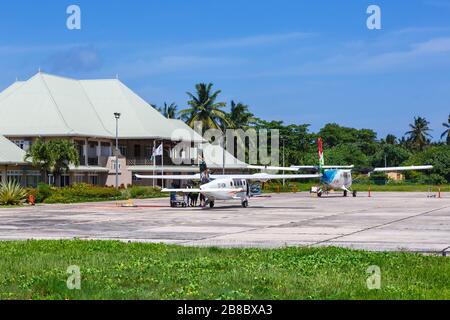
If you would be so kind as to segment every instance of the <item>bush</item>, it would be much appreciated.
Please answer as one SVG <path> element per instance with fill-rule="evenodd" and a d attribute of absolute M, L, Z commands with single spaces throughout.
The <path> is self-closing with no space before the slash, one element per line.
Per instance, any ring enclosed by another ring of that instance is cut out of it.
<path fill-rule="evenodd" d="M 108 187 L 103 187 L 93 186 L 85 184 L 74 184 L 76 185 L 69 186 L 62 188 L 52 190 L 52 195 L 44 200 L 45 203 L 70 203 L 88 201 L 115 200 L 122 198 L 122 193 L 118 190 Z"/>
<path fill-rule="evenodd" d="M 135 186 L 137 187 L 132 187 L 128 189 L 130 194 L 130 197 L 136 199 L 149 198 L 157 196 L 161 194 L 159 188 L 148 187 L 140 186 Z"/>
<path fill-rule="evenodd" d="M 17 205 L 21 203 L 21 201 L 25 199 L 27 194 L 26 193 L 25 189 L 21 187 L 21 186 L 18 182 L 14 181 L 9 181 L 0 184 L 0 205 Z"/>
<path fill-rule="evenodd" d="M 56 189 L 51 187 L 50 185 L 43 183 L 39 183 L 36 191 L 30 191 L 36 193 L 32 195 L 35 195 L 36 201 L 37 203 L 41 203 L 45 201 L 45 199 L 49 198 L 53 193 Z"/>
<path fill-rule="evenodd" d="M 73 199 L 70 199 L 60 194 L 57 194 L 53 195 L 49 196 L 51 197 L 46 198 L 44 202 L 48 204 L 65 203 L 72 203 L 73 201 Z"/>
<path fill-rule="evenodd" d="M 70 186 L 59 189 L 58 192 L 63 195 L 70 197 L 89 198 L 102 198 L 100 199 L 109 198 L 116 198 L 121 196 L 121 192 L 113 188 L 107 187 L 103 187 L 93 186 L 85 184 L 77 184 Z"/>
<path fill-rule="evenodd" d="M 73 203 L 95 201 L 103 201 L 124 200 L 133 198 L 137 199 L 152 198 L 159 197 L 162 195 L 159 188 L 147 187 L 131 187 L 127 189 L 117 190 L 112 187 L 102 187 L 85 184 L 77 184 L 61 188 L 54 187 L 41 183 L 36 189 L 30 188 L 26 190 L 25 195 L 32 195 L 36 198 L 36 203 L 45 203 L 49 204 L 62 203 Z"/>

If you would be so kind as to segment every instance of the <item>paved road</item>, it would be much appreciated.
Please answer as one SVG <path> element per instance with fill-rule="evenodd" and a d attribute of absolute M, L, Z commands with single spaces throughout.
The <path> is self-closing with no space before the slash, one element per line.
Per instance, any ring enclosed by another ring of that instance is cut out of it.
<path fill-rule="evenodd" d="M 238 203 L 218 202 L 215 209 L 177 209 L 169 208 L 165 199 L 135 201 L 139 208 L 123 208 L 114 203 L 104 203 L 69 205 L 47 205 L 35 207 L 13 208 L 0 209 L 0 240 L 47 239 L 113 239 L 127 241 L 160 242 L 174 244 L 202 246 L 241 247 L 318 246 L 340 246 L 372 250 L 406 250 L 420 252 L 441 253 L 450 252 L 450 194 L 444 194 L 442 199 L 428 199 L 425 193 L 375 193 L 371 199 L 364 194 L 357 198 L 343 198 L 338 195 L 320 199 L 305 193 L 276 195 L 252 199 L 248 209 L 241 208 Z"/>

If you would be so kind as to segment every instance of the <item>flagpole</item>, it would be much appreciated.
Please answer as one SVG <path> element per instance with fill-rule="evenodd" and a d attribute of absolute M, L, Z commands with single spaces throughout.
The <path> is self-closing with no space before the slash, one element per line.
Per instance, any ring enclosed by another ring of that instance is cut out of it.
<path fill-rule="evenodd" d="M 161 142 L 162 148 L 162 176 L 164 176 L 164 141 Z M 162 180 L 162 187 L 164 190 L 164 177 Z"/>
<path fill-rule="evenodd" d="M 153 150 L 152 154 L 153 160 L 153 176 L 155 176 L 156 159 L 155 153 L 156 149 L 156 140 L 154 140 L 153 143 Z M 155 178 L 153 178 L 153 188 L 155 188 Z"/>

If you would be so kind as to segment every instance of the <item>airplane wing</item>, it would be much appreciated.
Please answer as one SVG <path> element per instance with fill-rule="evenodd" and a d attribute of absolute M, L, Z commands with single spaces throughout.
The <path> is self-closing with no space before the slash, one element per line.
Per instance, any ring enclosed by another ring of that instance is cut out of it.
<path fill-rule="evenodd" d="M 174 180 L 200 180 L 200 174 L 190 175 L 142 175 L 136 174 L 135 176 L 140 179 L 155 179 Z"/>
<path fill-rule="evenodd" d="M 426 170 L 434 169 L 432 165 L 425 165 L 423 166 L 413 166 L 393 167 L 388 167 L 378 168 L 374 168 L 373 172 L 387 172 L 406 171 Z"/>
<path fill-rule="evenodd" d="M 288 167 L 270 166 L 262 166 L 254 165 L 250 165 L 246 167 L 249 169 L 261 170 L 280 171 L 298 171 L 298 169 L 294 167 Z"/>
<path fill-rule="evenodd" d="M 184 189 L 163 189 L 162 192 L 171 192 L 190 193 L 204 193 L 219 192 L 223 192 L 236 193 L 242 192 L 246 191 L 242 188 L 214 188 L 202 190 L 200 189 L 191 189 L 188 188 Z"/>
<path fill-rule="evenodd" d="M 322 167 L 324 169 L 353 169 L 354 167 L 354 165 L 337 165 L 335 166 L 327 165 Z M 292 166 L 292 168 L 294 168 L 298 170 L 305 169 L 319 169 L 319 166 Z"/>
<path fill-rule="evenodd" d="M 280 179 L 310 179 L 319 178 L 322 176 L 319 174 L 277 174 L 257 173 L 255 174 L 242 174 L 220 175 L 210 175 L 211 178 L 215 179 L 226 178 L 237 179 L 241 179 L 257 181 L 264 181 Z"/>
<path fill-rule="evenodd" d="M 233 179 L 241 179 L 257 181 L 265 181 L 279 179 L 310 179 L 319 178 L 322 176 L 319 174 L 275 174 L 259 173 L 254 174 L 238 174 L 220 175 L 210 174 L 210 179 L 224 179 L 228 178 Z M 136 177 L 142 179 L 153 179 L 176 180 L 200 180 L 200 174 L 192 175 L 138 175 L 137 173 Z M 193 191 L 187 191 L 190 192 L 195 192 Z"/>

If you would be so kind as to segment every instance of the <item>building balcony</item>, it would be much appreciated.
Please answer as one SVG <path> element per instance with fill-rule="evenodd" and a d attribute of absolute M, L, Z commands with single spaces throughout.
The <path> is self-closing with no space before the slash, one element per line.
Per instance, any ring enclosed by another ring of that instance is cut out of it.
<path fill-rule="evenodd" d="M 85 166 L 95 166 L 106 167 L 108 159 L 108 157 L 104 156 L 96 157 L 98 156 L 89 156 L 86 162 L 86 158 L 84 156 L 80 156 L 79 161 L 80 161 L 80 165 Z"/>
<path fill-rule="evenodd" d="M 127 158 L 127 166 L 153 166 L 155 163 L 157 167 L 162 165 L 162 161 L 161 157 L 156 157 L 156 161 L 150 158 Z M 171 166 L 175 165 L 170 157 L 164 157 L 164 165 L 167 166 Z M 189 158 L 189 160 L 182 161 L 187 164 L 190 164 L 191 160 Z"/>

